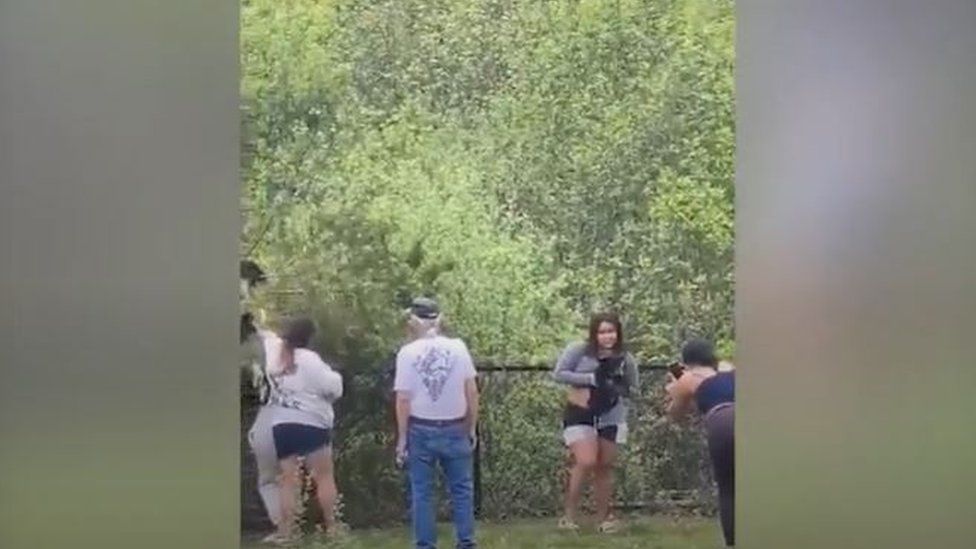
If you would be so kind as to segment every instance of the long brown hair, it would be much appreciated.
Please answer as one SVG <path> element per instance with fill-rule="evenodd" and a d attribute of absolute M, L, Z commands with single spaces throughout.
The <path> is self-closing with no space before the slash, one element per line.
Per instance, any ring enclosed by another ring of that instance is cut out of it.
<path fill-rule="evenodd" d="M 309 317 L 298 317 L 288 322 L 281 336 L 283 344 L 281 348 L 281 373 L 284 375 L 293 374 L 296 368 L 294 356 L 294 350 L 298 348 L 307 348 L 316 330 L 314 322 Z"/>
<path fill-rule="evenodd" d="M 598 341 L 598 337 L 599 328 L 602 323 L 608 323 L 614 326 L 617 334 L 617 339 L 612 349 L 616 353 L 622 352 L 624 345 L 624 338 L 621 321 L 618 315 L 612 312 L 602 312 L 591 315 L 589 325 L 587 345 L 587 352 L 592 356 L 596 357 L 600 350 Z"/>

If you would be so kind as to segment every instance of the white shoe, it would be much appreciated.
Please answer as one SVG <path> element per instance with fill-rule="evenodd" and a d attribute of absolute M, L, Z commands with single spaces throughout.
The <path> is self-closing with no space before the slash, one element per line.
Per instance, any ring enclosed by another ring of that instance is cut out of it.
<path fill-rule="evenodd" d="M 297 536 L 291 534 L 287 535 L 275 532 L 262 539 L 262 543 L 282 547 L 296 544 L 298 540 Z"/>
<path fill-rule="evenodd" d="M 608 518 L 599 524 L 598 530 L 600 533 L 607 534 L 611 534 L 618 533 L 621 529 L 621 525 L 620 521 L 615 518 Z"/>
<path fill-rule="evenodd" d="M 580 528 L 579 525 L 566 516 L 562 516 L 557 523 L 557 527 L 559 530 L 568 531 L 578 532 Z"/>

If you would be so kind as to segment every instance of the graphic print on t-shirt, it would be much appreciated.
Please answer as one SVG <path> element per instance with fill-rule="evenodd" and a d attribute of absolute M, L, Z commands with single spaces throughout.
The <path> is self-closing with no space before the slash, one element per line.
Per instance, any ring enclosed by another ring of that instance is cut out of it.
<path fill-rule="evenodd" d="M 449 351 L 434 345 L 426 347 L 423 353 L 415 359 L 413 366 L 426 389 L 431 401 L 436 402 L 440 396 L 447 379 L 451 372 L 452 368 Z"/>

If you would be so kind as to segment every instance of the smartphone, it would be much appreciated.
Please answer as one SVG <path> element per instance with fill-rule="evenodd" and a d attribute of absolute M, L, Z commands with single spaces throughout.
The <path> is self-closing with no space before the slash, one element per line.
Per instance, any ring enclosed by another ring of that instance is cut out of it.
<path fill-rule="evenodd" d="M 669 371 L 675 379 L 679 379 L 684 372 L 684 366 L 679 362 L 675 362 L 668 366 Z"/>

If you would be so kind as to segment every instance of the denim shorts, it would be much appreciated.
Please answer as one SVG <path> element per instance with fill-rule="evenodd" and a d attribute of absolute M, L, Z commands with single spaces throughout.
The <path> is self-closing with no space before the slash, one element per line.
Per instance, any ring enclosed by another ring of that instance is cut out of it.
<path fill-rule="evenodd" d="M 593 437 L 613 442 L 619 445 L 625 444 L 627 439 L 627 423 L 602 426 L 598 428 L 591 425 L 574 425 L 565 427 L 563 431 L 563 438 L 566 445 L 569 446 L 578 441 Z"/>
<path fill-rule="evenodd" d="M 565 444 L 569 446 L 578 441 L 591 437 L 595 437 L 619 444 L 625 444 L 627 437 L 627 423 L 621 423 L 604 425 L 600 424 L 598 416 L 587 409 L 576 406 L 572 404 L 568 404 L 564 412 L 563 427 L 563 436 Z"/>

